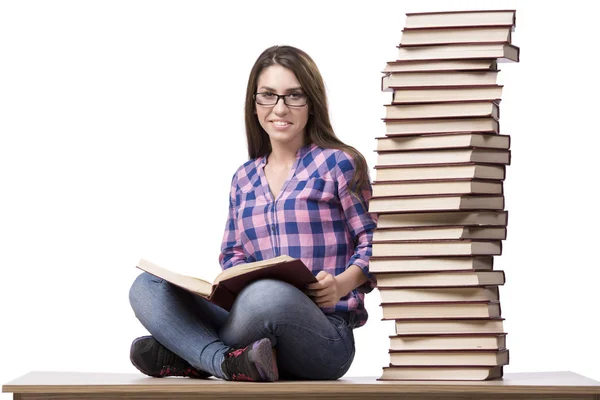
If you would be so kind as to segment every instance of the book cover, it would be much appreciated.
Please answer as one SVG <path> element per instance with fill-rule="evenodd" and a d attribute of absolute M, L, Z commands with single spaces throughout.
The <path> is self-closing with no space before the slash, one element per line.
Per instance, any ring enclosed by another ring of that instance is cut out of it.
<path fill-rule="evenodd" d="M 445 27 L 423 28 L 403 28 L 400 45 L 405 46 L 415 46 L 432 45 L 455 44 L 492 43 L 511 43 L 512 25 L 505 25 L 503 26 L 486 26 L 456 27 L 447 28 Z"/>
<path fill-rule="evenodd" d="M 400 350 L 419 350 L 423 351 L 432 350 L 501 350 L 506 349 L 506 333 L 496 334 L 466 333 L 458 334 L 431 334 L 423 335 L 405 334 L 390 336 L 390 344 L 389 351 Z"/>
<path fill-rule="evenodd" d="M 239 292 L 250 283 L 262 279 L 275 279 L 284 281 L 300 288 L 310 283 L 317 281 L 313 274 L 300 259 L 296 259 L 283 255 L 271 259 L 237 265 L 225 270 L 217 276 L 212 283 L 199 278 L 183 275 L 169 270 L 148 261 L 142 258 L 138 263 L 137 268 L 163 279 L 173 284 L 203 297 L 226 310 L 230 310 Z"/>
<path fill-rule="evenodd" d="M 510 26 L 514 29 L 516 26 L 516 10 L 465 10 L 443 11 L 412 12 L 406 14 L 405 28 L 435 28 L 464 27 L 503 26 Z"/>
<path fill-rule="evenodd" d="M 494 71 L 498 69 L 497 63 L 496 59 L 490 58 L 486 59 L 453 59 L 431 60 L 424 61 L 402 60 L 389 61 L 381 72 L 385 74 L 392 72 L 426 71 Z"/>
<path fill-rule="evenodd" d="M 479 366 L 445 366 L 390 366 L 388 367 L 383 367 L 383 371 L 382 375 L 378 380 L 384 381 L 403 380 L 464 380 L 477 381 L 501 378 L 503 374 L 502 366 L 491 367 Z"/>

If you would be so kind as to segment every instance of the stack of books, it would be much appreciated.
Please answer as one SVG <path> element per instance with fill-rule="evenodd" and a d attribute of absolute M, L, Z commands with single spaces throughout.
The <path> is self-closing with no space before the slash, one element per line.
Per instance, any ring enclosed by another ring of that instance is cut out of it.
<path fill-rule="evenodd" d="M 397 59 L 387 63 L 382 80 L 382 90 L 392 92 L 392 102 L 385 106 L 385 137 L 377 138 L 377 165 L 369 211 L 378 215 L 377 228 L 374 233 L 370 269 L 376 276 L 380 293 L 383 319 L 395 321 L 395 335 L 390 336 L 389 355 L 391 364 L 383 369 L 382 380 L 482 380 L 501 377 L 509 360 L 498 289 L 505 281 L 504 271 L 493 269 L 493 257 L 501 254 L 503 241 L 507 234 L 507 215 L 503 192 L 506 166 L 510 164 L 510 136 L 501 134 L 499 121 L 502 86 L 497 83 L 498 61 L 519 61 L 519 49 L 510 42 L 515 26 L 515 10 L 416 13 L 407 14 Z"/>

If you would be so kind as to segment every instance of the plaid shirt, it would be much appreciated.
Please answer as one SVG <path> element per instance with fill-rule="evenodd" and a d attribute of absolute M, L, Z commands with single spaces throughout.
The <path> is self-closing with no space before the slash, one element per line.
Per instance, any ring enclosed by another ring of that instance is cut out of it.
<path fill-rule="evenodd" d="M 361 193 L 362 199 L 348 192 L 348 184 L 354 173 L 354 161 L 341 150 L 319 148 L 313 143 L 298 149 L 296 160 L 292 168 L 293 174 L 288 177 L 276 199 L 271 194 L 264 172 L 266 156 L 248 161 L 237 170 L 232 180 L 228 220 L 223 239 L 219 260 L 223 270 L 241 263 L 257 261 L 285 254 L 302 260 L 315 276 L 321 269 L 336 276 L 353 264 L 361 268 L 370 280 L 345 296 L 333 308 L 324 308 L 323 312 L 350 312 L 355 315 L 354 327 L 363 326 L 368 317 L 364 305 L 364 294 L 372 290 L 376 283 L 368 268 L 371 251 L 372 230 L 376 227 L 373 215 L 367 213 L 367 201 L 371 196 L 371 186 Z"/>

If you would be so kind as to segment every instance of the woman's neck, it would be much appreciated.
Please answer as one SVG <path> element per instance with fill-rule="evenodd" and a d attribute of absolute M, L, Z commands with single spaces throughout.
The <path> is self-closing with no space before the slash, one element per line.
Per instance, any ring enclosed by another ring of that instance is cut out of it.
<path fill-rule="evenodd" d="M 268 162 L 274 165 L 291 167 L 295 161 L 297 156 L 298 150 L 306 145 L 306 141 L 305 141 L 292 145 L 284 145 L 277 143 L 271 142 L 271 152 L 268 157 Z"/>

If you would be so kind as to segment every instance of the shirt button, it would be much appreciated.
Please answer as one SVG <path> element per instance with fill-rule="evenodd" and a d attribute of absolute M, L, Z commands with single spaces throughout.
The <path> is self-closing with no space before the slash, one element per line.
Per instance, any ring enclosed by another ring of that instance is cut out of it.
<path fill-rule="evenodd" d="M 272 232 L 275 233 L 276 232 L 276 228 L 274 224 L 271 228 Z"/>

